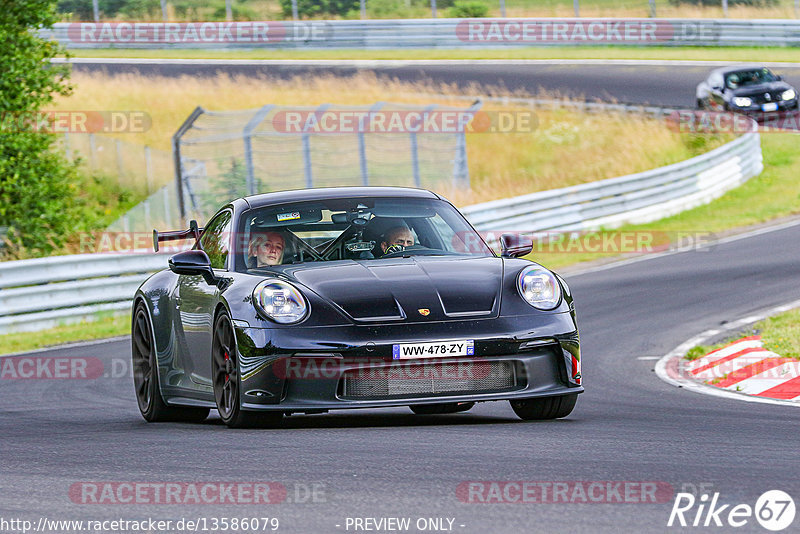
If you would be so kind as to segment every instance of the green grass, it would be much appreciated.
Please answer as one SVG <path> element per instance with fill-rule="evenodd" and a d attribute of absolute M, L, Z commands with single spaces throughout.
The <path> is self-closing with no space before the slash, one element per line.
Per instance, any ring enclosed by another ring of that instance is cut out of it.
<path fill-rule="evenodd" d="M 94 340 L 130 334 L 130 316 L 126 314 L 119 315 L 101 314 L 95 321 L 91 321 L 72 324 L 66 324 L 51 329 L 35 332 L 23 332 L 0 335 L 0 354 L 8 354 L 32 350 L 72 342 Z"/>
<path fill-rule="evenodd" d="M 660 242 L 659 237 L 695 236 L 704 241 L 711 240 L 718 234 L 738 228 L 766 222 L 778 218 L 800 213 L 800 153 L 797 149 L 798 134 L 774 133 L 761 135 L 765 171 L 744 184 L 710 203 L 652 223 L 637 225 L 626 225 L 616 230 L 604 232 L 611 236 L 639 232 L 643 235 L 654 235 L 656 245 Z M 550 268 L 557 269 L 583 262 L 619 256 L 618 253 L 535 252 L 529 258 Z"/>
<path fill-rule="evenodd" d="M 797 49 L 784 47 L 738 47 L 724 48 L 702 47 L 650 47 L 588 46 L 584 47 L 528 47 L 504 49 L 431 49 L 413 50 L 409 49 L 369 50 L 270 50 L 266 49 L 228 50 L 177 49 L 167 50 L 117 49 L 76 49 L 69 52 L 76 57 L 119 58 L 141 58 L 266 59 L 281 60 L 304 59 L 374 59 L 393 60 L 416 59 L 422 60 L 447 59 L 626 59 L 635 60 L 702 60 L 706 61 L 763 62 L 767 57 L 770 62 L 800 62 L 800 54 Z"/>
<path fill-rule="evenodd" d="M 781 356 L 800 360 L 800 309 L 795 309 L 768 318 L 755 324 L 744 332 L 739 332 L 734 336 L 712 345 L 701 345 L 691 348 L 684 357 L 687 360 L 694 360 L 702 357 L 712 351 L 725 346 L 742 337 L 760 334 L 764 347 L 768 350 Z"/>

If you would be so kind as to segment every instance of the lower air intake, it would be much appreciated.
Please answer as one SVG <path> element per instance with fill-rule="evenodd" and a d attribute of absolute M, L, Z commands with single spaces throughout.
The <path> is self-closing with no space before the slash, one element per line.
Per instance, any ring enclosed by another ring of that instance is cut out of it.
<path fill-rule="evenodd" d="M 344 399 L 361 400 L 374 400 L 412 397 L 504 392 L 521 388 L 517 379 L 517 367 L 514 361 L 481 361 L 479 362 L 458 362 L 411 364 L 353 369 L 345 372 L 339 384 L 339 396 Z"/>

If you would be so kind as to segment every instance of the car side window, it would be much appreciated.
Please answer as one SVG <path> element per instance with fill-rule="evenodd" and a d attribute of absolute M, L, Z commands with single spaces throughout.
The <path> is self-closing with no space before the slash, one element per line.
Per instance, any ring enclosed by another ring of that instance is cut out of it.
<path fill-rule="evenodd" d="M 212 268 L 217 269 L 224 269 L 226 265 L 226 261 L 228 256 L 232 213 L 226 210 L 210 221 L 204 231 L 200 240 L 200 248 L 206 252 L 210 259 Z"/>

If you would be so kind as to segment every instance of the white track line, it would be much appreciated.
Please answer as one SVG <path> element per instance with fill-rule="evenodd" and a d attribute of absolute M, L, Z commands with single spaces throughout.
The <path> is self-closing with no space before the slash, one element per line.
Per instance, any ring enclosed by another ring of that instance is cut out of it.
<path fill-rule="evenodd" d="M 770 308 L 727 324 L 717 329 L 707 330 L 687 340 L 658 360 L 655 367 L 655 371 L 658 377 L 669 384 L 692 391 L 697 393 L 749 402 L 788 406 L 800 407 L 800 403 L 793 401 L 752 396 L 707 385 L 697 381 L 680 377 L 671 377 L 667 372 L 667 363 L 676 358 L 682 358 L 690 348 L 702 344 L 709 339 L 721 333 L 735 330 L 764 319 L 769 316 L 784 312 L 795 308 L 800 307 L 800 300 L 796 300 L 789 303 Z"/>
<path fill-rule="evenodd" d="M 712 67 L 736 64 L 742 62 L 722 61 L 656 60 L 622 59 L 613 60 L 601 59 L 432 59 L 413 60 L 409 59 L 397 60 L 365 59 L 284 59 L 166 58 L 78 58 L 74 57 L 69 59 L 61 58 L 52 58 L 51 63 L 94 64 L 187 65 L 231 65 L 254 66 L 347 66 L 367 68 L 418 66 L 456 66 L 461 65 L 478 66 L 526 65 L 576 66 L 580 65 L 617 66 L 683 66 Z M 764 66 L 786 68 L 800 68 L 800 63 L 786 62 L 766 62 Z"/>

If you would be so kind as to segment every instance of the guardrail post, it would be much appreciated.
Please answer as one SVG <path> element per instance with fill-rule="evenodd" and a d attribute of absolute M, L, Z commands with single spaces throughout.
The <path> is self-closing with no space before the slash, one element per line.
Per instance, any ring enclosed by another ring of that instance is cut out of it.
<path fill-rule="evenodd" d="M 655 18 L 657 17 L 656 10 L 656 0 L 649 0 L 650 10 L 650 16 L 651 18 Z"/>
<path fill-rule="evenodd" d="M 501 16 L 502 18 L 506 18 L 506 9 L 505 0 L 500 0 L 500 10 Z"/>
<path fill-rule="evenodd" d="M 573 0 L 574 14 L 575 18 L 580 17 L 579 2 L 579 0 Z"/>
<path fill-rule="evenodd" d="M 167 4 L 166 0 L 160 0 L 163 21 L 166 22 L 168 21 Z"/>
<path fill-rule="evenodd" d="M 728 0 L 722 0 L 723 17 L 728 18 Z"/>
<path fill-rule="evenodd" d="M 367 19 L 366 4 L 366 0 L 360 0 L 360 17 L 362 20 Z"/>
<path fill-rule="evenodd" d="M 99 17 L 99 0 L 92 0 L 93 12 L 94 20 L 95 22 L 99 22 L 100 18 Z"/>
<path fill-rule="evenodd" d="M 267 105 L 260 108 L 245 126 L 243 130 L 244 153 L 246 168 L 246 183 L 248 195 L 252 195 L 256 194 L 253 159 L 252 152 L 252 132 L 260 123 L 266 115 L 275 105 Z"/>
<path fill-rule="evenodd" d="M 182 220 L 186 218 L 186 210 L 184 197 L 183 184 L 182 164 L 180 150 L 180 142 L 182 137 L 194 123 L 200 115 L 206 111 L 201 107 L 197 106 L 172 137 L 173 160 L 176 180 L 176 190 L 180 216 Z"/>
<path fill-rule="evenodd" d="M 292 13 L 292 17 L 295 22 L 299 19 L 298 10 L 297 0 L 291 0 Z"/>
<path fill-rule="evenodd" d="M 430 4 L 431 6 L 432 18 L 437 18 L 437 7 L 436 0 L 431 0 Z"/>

